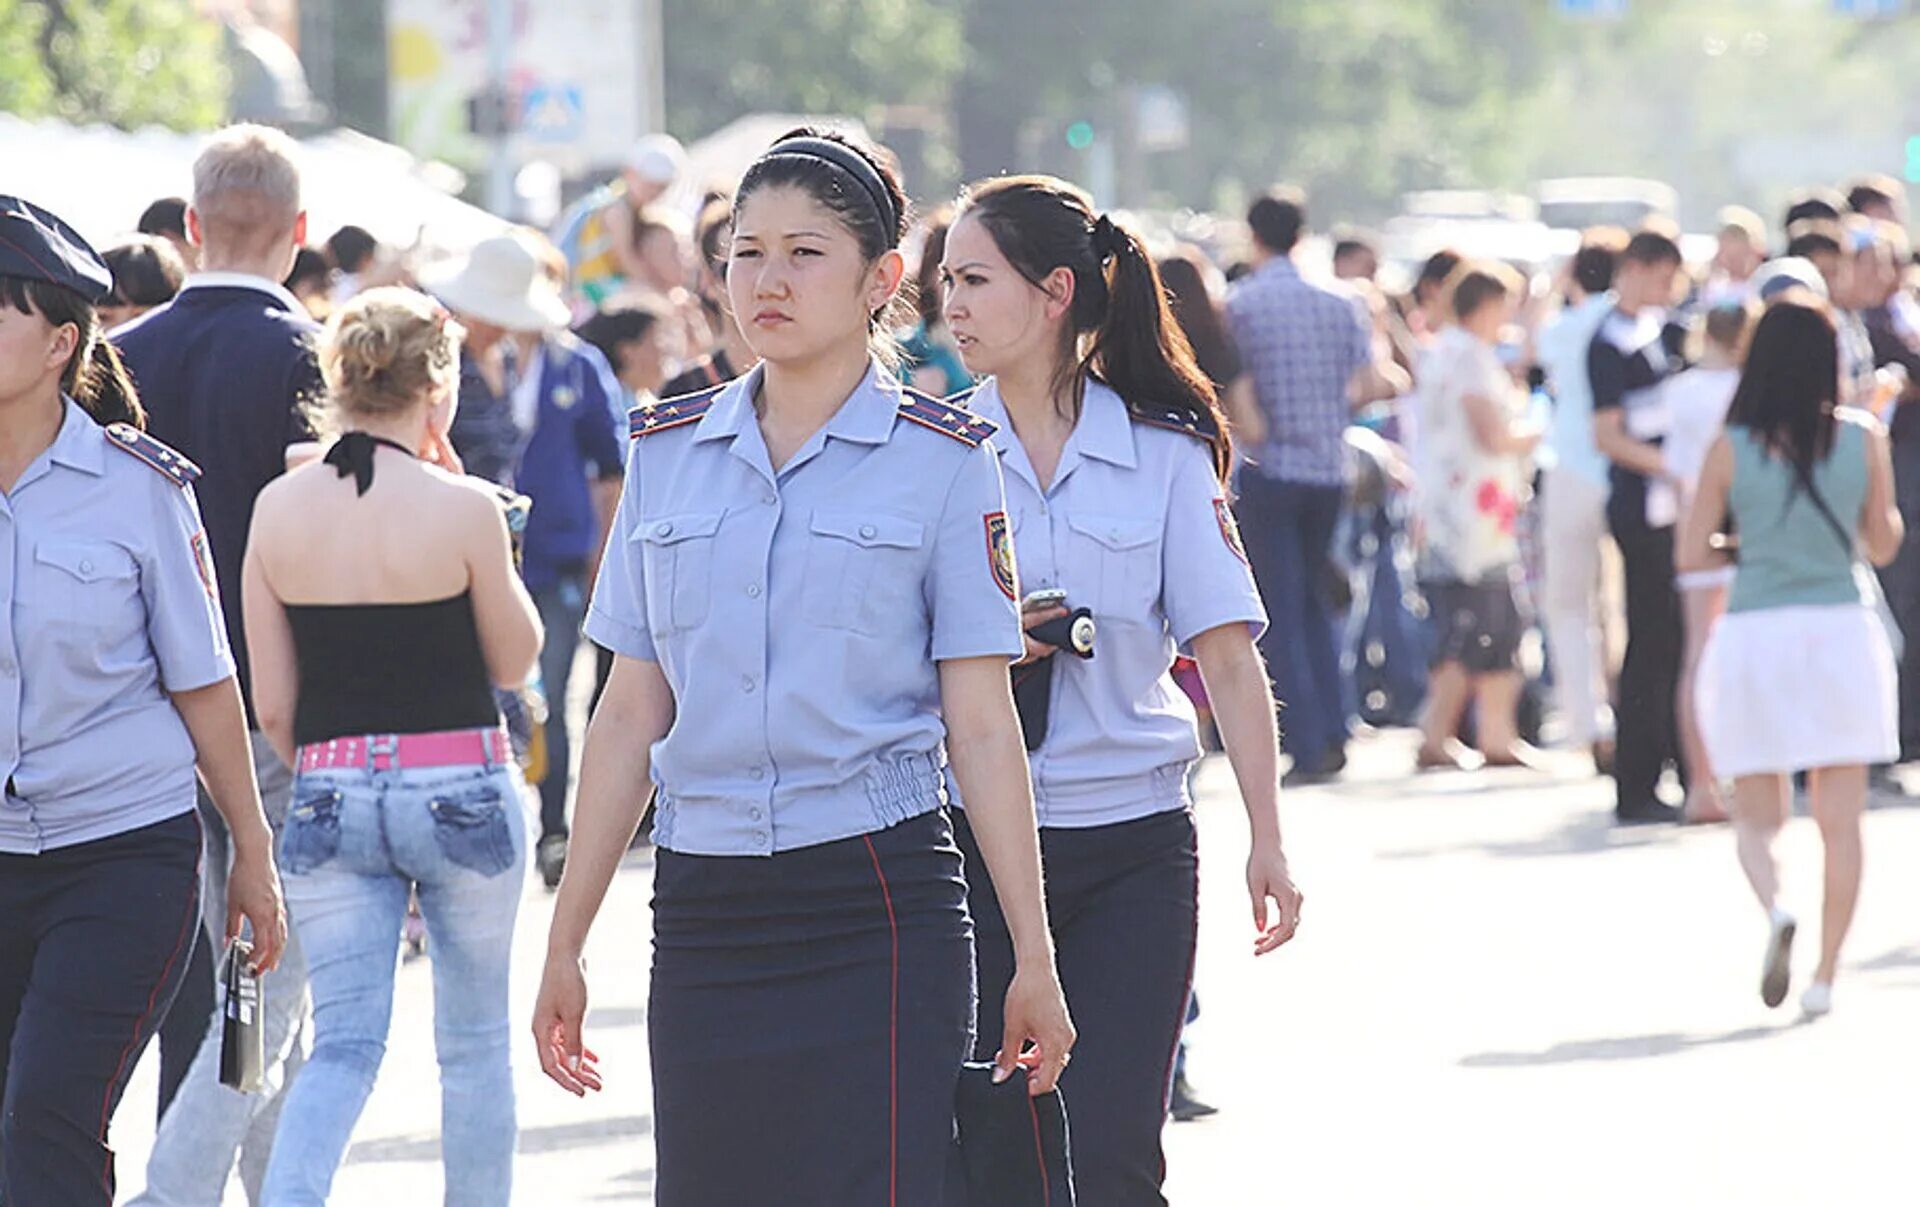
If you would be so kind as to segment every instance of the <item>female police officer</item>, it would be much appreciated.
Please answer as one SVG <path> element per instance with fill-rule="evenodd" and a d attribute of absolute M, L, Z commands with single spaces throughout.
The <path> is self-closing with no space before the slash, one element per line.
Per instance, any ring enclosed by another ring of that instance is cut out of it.
<path fill-rule="evenodd" d="M 869 352 L 869 339 L 901 282 L 905 201 L 894 175 L 852 143 L 802 130 L 778 142 L 748 170 L 738 190 L 728 281 L 731 303 L 763 365 L 727 387 L 635 410 L 624 497 L 586 631 L 619 657 L 586 739 L 571 857 L 560 889 L 533 1030 L 547 1074 L 576 1094 L 600 1085 L 579 1033 L 587 993 L 579 955 L 590 923 L 639 818 L 649 777 L 659 788 L 650 1019 L 660 1206 L 938 1204 L 953 1122 L 955 1088 L 972 1032 L 971 944 L 959 855 L 943 808 L 945 762 L 974 803 L 978 842 L 1001 888 L 1014 952 L 1001 1027 L 986 1044 L 1007 1073 L 1034 1040 L 1032 1092 L 1051 1089 L 1074 1038 L 1052 966 L 1026 772 L 1005 669 L 1021 647 L 998 468 L 975 418 L 905 392 Z"/>
<path fill-rule="evenodd" d="M 1277 809 L 1277 749 L 1272 700 L 1253 642 L 1265 619 L 1222 489 L 1231 451 L 1215 396 L 1167 308 L 1156 272 L 1139 238 L 1093 212 L 1085 195 L 1057 179 L 1024 177 L 989 181 L 964 198 L 943 257 L 947 320 L 970 370 L 994 375 L 971 397 L 981 416 L 1012 430 L 998 438 L 1012 526 L 1030 587 L 1065 589 L 1068 604 L 1091 608 L 1098 632 L 1093 658 L 1054 657 L 1048 727 L 1031 760 L 1060 972 L 1082 1039 L 1063 1088 L 1071 1111 L 1073 1162 L 1081 1201 L 1111 1207 L 1162 1203 L 1160 1133 L 1195 952 L 1197 862 L 1185 771 L 1198 754 L 1192 707 L 1168 674 L 1177 649 L 1190 649 L 1200 666 L 1252 826 L 1253 850 L 1247 874 L 1261 954 L 1290 939 L 1301 903 L 1282 852 Z M 998 881 L 969 874 L 979 953 L 983 1035 L 1009 963 Z M 973 794 L 965 784 L 961 847 L 972 856 Z M 1030 657 L 1053 654 L 1030 640 Z"/>
<path fill-rule="evenodd" d="M 10 1204 L 111 1204 L 114 1180 L 106 1129 L 133 1067 L 179 985 L 198 926 L 200 834 L 195 807 L 195 766 L 232 833 L 235 853 L 226 934 L 236 936 L 242 916 L 252 923 L 256 966 L 276 964 L 286 929 L 266 821 L 257 797 L 242 706 L 192 486 L 198 468 L 140 431 L 141 410 L 116 355 L 101 337 L 94 304 L 111 290 L 111 276 L 91 247 L 55 216 L 16 198 L 0 197 L 0 587 L 9 598 L 0 611 L 0 917 L 0 1083 L 0 1201 Z"/>

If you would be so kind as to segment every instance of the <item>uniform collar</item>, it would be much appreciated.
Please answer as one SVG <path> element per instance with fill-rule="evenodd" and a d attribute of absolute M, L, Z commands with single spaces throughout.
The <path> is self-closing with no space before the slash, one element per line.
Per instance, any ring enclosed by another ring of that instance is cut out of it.
<path fill-rule="evenodd" d="M 254 290 L 279 301 L 284 308 L 296 314 L 305 314 L 304 308 L 297 298 L 277 282 L 250 274 L 221 271 L 201 271 L 189 274 L 181 289 L 182 294 L 195 289 L 238 288 Z"/>
<path fill-rule="evenodd" d="M 1066 480 L 1082 459 L 1093 459 L 1127 469 L 1138 467 L 1137 447 L 1131 417 L 1122 398 L 1110 387 L 1090 377 L 1086 381 L 1080 417 L 1064 448 L 1049 493 Z M 1004 462 L 1038 489 L 1037 480 L 1024 448 L 1014 431 L 996 380 L 989 377 L 965 403 L 967 409 L 999 426 L 1004 434 L 993 441 Z"/>
<path fill-rule="evenodd" d="M 62 424 L 48 452 L 50 461 L 96 476 L 104 474 L 106 442 L 102 428 L 70 397 L 63 396 L 64 412 Z"/>
<path fill-rule="evenodd" d="M 901 403 L 901 386 L 877 361 L 871 361 L 864 377 L 819 433 L 838 440 L 871 445 L 883 444 L 890 438 Z M 756 422 L 753 402 L 764 376 L 764 364 L 757 364 L 744 375 L 725 386 L 695 430 L 695 442 L 737 438 Z"/>

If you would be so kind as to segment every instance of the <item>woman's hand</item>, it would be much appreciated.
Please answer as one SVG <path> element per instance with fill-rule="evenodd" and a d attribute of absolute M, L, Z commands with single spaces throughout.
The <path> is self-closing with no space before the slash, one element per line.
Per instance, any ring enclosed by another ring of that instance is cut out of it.
<path fill-rule="evenodd" d="M 1002 1045 L 996 1056 L 995 1084 L 1007 1080 L 1016 1064 L 1029 1070 L 1029 1095 L 1037 1096 L 1054 1090 L 1078 1036 L 1070 1019 L 1064 993 L 1050 960 L 1042 965 L 1023 965 L 1017 968 L 1006 994 L 1004 1012 L 1005 1022 Z"/>
<path fill-rule="evenodd" d="M 277 967 L 286 946 L 288 926 L 278 873 L 269 842 L 264 841 L 237 851 L 229 878 L 225 937 L 229 943 L 241 935 L 243 919 L 251 925 L 252 969 L 257 974 L 271 971 Z"/>
<path fill-rule="evenodd" d="M 542 1071 L 559 1086 L 578 1097 L 603 1088 L 597 1069 L 597 1056 L 583 1045 L 582 1029 L 587 1000 L 584 960 L 550 952 L 537 996 L 532 1027 Z"/>
<path fill-rule="evenodd" d="M 464 464 L 452 445 L 446 432 L 433 429 L 430 425 L 426 446 L 421 459 L 450 473 L 458 475 L 465 475 Z"/>
<path fill-rule="evenodd" d="M 1292 882 L 1285 854 L 1276 843 L 1256 845 L 1248 861 L 1247 880 L 1258 935 L 1255 942 L 1255 956 L 1271 953 L 1293 938 L 1299 924 L 1303 895 Z M 1269 924 L 1269 901 L 1275 906 Z"/>
<path fill-rule="evenodd" d="M 1062 604 L 1048 604 L 1022 611 L 1021 620 L 1025 653 L 1013 666 L 1024 666 L 1041 660 L 1059 651 L 1057 647 L 1036 641 L 1026 630 L 1070 614 L 1070 610 Z"/>

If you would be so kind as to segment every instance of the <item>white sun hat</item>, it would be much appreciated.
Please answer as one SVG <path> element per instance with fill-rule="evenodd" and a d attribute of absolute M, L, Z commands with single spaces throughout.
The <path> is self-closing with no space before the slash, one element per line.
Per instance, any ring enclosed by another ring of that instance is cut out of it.
<path fill-rule="evenodd" d="M 572 316 L 557 286 L 545 276 L 538 253 L 523 238 L 508 233 L 476 243 L 465 262 L 453 271 L 427 275 L 422 284 L 453 311 L 514 332 L 546 331 L 566 326 Z"/>

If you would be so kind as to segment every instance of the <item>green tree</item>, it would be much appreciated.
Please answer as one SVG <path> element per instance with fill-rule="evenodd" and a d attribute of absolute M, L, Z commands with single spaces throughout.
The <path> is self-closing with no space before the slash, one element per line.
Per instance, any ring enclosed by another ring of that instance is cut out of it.
<path fill-rule="evenodd" d="M 185 131 L 218 124 L 226 112 L 227 76 L 219 26 L 196 14 L 189 0 L 0 0 L 0 108 L 30 116 L 55 115 L 75 122 L 103 122 L 128 129 L 153 123 Z"/>

